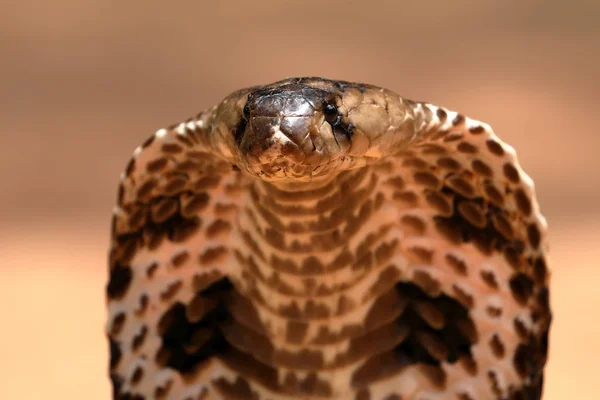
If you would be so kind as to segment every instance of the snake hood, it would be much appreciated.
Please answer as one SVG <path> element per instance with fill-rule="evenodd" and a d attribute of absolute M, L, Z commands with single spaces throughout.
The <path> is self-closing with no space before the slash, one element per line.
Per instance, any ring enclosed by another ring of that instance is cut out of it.
<path fill-rule="evenodd" d="M 222 150 L 239 167 L 251 175 L 267 181 L 309 181 L 322 176 L 335 176 L 336 172 L 364 166 L 373 156 L 377 158 L 405 147 L 418 129 L 411 109 L 401 97 L 389 91 L 362 84 L 313 78 L 294 78 L 284 80 L 265 86 L 243 89 L 228 96 L 214 112 L 213 134 L 228 147 Z M 366 88 L 370 91 L 369 98 L 365 99 Z M 393 131 L 395 135 L 384 135 L 389 131 Z"/>
<path fill-rule="evenodd" d="M 369 399 L 438 400 L 541 400 L 551 319 L 546 222 L 540 211 L 532 180 L 520 166 L 514 149 L 502 141 L 487 123 L 434 104 L 406 99 L 388 90 L 369 85 L 316 78 L 296 78 L 238 91 L 194 117 L 156 132 L 136 148 L 121 175 L 112 217 L 108 281 L 106 287 L 111 380 L 114 400 L 150 399 L 173 400 L 192 399 L 323 400 Z"/>

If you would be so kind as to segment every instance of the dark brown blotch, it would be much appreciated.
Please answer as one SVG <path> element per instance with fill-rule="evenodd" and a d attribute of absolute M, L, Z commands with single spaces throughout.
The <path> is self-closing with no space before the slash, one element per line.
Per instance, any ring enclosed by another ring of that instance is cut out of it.
<path fill-rule="evenodd" d="M 132 385 L 136 385 L 140 382 L 143 377 L 143 370 L 141 366 L 137 366 L 132 374 L 130 381 Z"/>
<path fill-rule="evenodd" d="M 398 191 L 394 191 L 392 197 L 394 200 L 399 201 L 412 206 L 416 205 L 418 201 L 418 197 L 414 192 L 410 191 L 404 191 L 400 192 Z"/>
<path fill-rule="evenodd" d="M 445 372 L 440 365 L 420 365 L 419 367 L 424 376 L 431 382 L 433 386 L 439 390 L 441 390 L 445 388 L 447 376 Z"/>
<path fill-rule="evenodd" d="M 109 347 L 110 352 L 109 356 L 110 360 L 110 368 L 111 370 L 115 368 L 118 364 L 122 356 L 122 353 L 120 347 L 120 343 L 116 341 L 111 338 L 109 338 Z"/>
<path fill-rule="evenodd" d="M 135 163 L 136 161 L 134 157 L 132 157 L 129 161 L 125 169 L 125 176 L 128 177 L 132 174 L 135 168 Z"/>
<path fill-rule="evenodd" d="M 145 200 L 151 196 L 153 190 L 154 190 L 157 185 L 157 181 L 154 179 L 149 179 L 141 185 L 137 191 L 137 198 L 140 200 Z"/>
<path fill-rule="evenodd" d="M 142 144 L 141 146 L 142 148 L 146 148 L 152 144 L 156 137 L 155 135 L 152 135 L 146 139 Z"/>
<path fill-rule="evenodd" d="M 378 265 L 382 265 L 392 257 L 399 242 L 398 239 L 395 239 L 390 242 L 386 242 L 382 243 L 375 249 L 374 253 L 375 259 Z"/>
<path fill-rule="evenodd" d="M 515 300 L 521 305 L 525 305 L 533 293 L 533 282 L 530 277 L 529 277 L 523 273 L 517 273 L 510 279 L 509 284 L 512 294 Z"/>
<path fill-rule="evenodd" d="M 498 378 L 498 377 L 495 371 L 491 370 L 489 370 L 487 375 L 489 380 L 492 391 L 496 397 L 496 398 L 500 398 L 502 396 L 502 392 Z"/>
<path fill-rule="evenodd" d="M 477 153 L 477 147 L 474 145 L 466 141 L 463 141 L 458 144 L 457 149 L 459 152 L 469 154 L 473 154 Z"/>
<path fill-rule="evenodd" d="M 213 263 L 218 261 L 224 257 L 228 252 L 226 247 L 222 246 L 217 246 L 215 247 L 207 248 L 199 257 L 200 264 L 205 265 Z"/>
<path fill-rule="evenodd" d="M 145 325 L 140 328 L 140 329 L 138 333 L 133 337 L 132 342 L 132 351 L 136 351 L 141 347 L 144 342 L 147 335 L 148 330 L 146 325 Z"/>
<path fill-rule="evenodd" d="M 148 295 L 144 293 L 139 297 L 138 302 L 138 306 L 136 310 L 135 308 L 135 314 L 139 317 L 143 316 L 148 307 L 149 301 Z"/>
<path fill-rule="evenodd" d="M 440 183 L 437 177 L 433 174 L 428 172 L 421 171 L 414 173 L 414 178 L 415 182 L 424 186 L 431 189 L 437 189 Z"/>
<path fill-rule="evenodd" d="M 519 183 L 520 179 L 519 173 L 517 169 L 514 165 L 509 163 L 505 163 L 503 167 L 503 172 L 505 176 L 510 182 L 515 183 Z"/>
<path fill-rule="evenodd" d="M 489 344 L 491 348 L 493 353 L 497 358 L 501 359 L 504 357 L 505 353 L 505 347 L 503 343 L 498 334 L 494 334 L 490 340 Z"/>
<path fill-rule="evenodd" d="M 252 391 L 250 386 L 247 380 L 240 376 L 238 376 L 235 382 L 231 383 L 224 378 L 219 378 L 213 382 L 214 387 L 216 388 L 220 395 L 225 398 L 233 400 L 252 399 L 256 399 L 257 397 Z"/>
<path fill-rule="evenodd" d="M 448 157 L 442 157 L 437 160 L 436 164 L 441 168 L 446 169 L 452 171 L 457 171 L 461 169 L 461 165 L 459 162 L 452 158 Z"/>
<path fill-rule="evenodd" d="M 493 318 L 497 318 L 501 317 L 502 313 L 502 309 L 498 307 L 488 305 L 486 308 L 486 311 L 489 316 Z"/>
<path fill-rule="evenodd" d="M 426 223 L 419 216 L 413 215 L 405 215 L 400 219 L 405 228 L 408 228 L 409 232 L 416 235 L 423 235 L 425 231 L 426 227 Z"/>
<path fill-rule="evenodd" d="M 484 214 L 482 209 L 477 203 L 469 201 L 462 201 L 458 203 L 457 208 L 462 217 L 468 222 L 475 227 L 481 229 L 486 227 L 487 223 L 487 219 Z"/>
<path fill-rule="evenodd" d="M 149 162 L 146 166 L 146 171 L 149 173 L 154 173 L 159 172 L 164 169 L 167 165 L 168 163 L 168 159 L 164 157 Z"/>
<path fill-rule="evenodd" d="M 466 263 L 461 259 L 454 255 L 450 253 L 446 254 L 445 259 L 447 262 L 452 268 L 456 273 L 462 276 L 467 276 L 468 274 L 468 269 Z"/>
<path fill-rule="evenodd" d="M 429 273 L 421 270 L 414 271 L 413 279 L 414 283 L 425 292 L 428 296 L 433 297 L 438 296 L 441 292 L 441 283 L 436 279 Z"/>
<path fill-rule="evenodd" d="M 156 262 L 153 262 L 147 266 L 146 271 L 146 276 L 150 279 L 152 279 L 154 276 L 159 266 L 160 265 Z"/>
<path fill-rule="evenodd" d="M 132 269 L 128 266 L 124 266 L 117 263 L 110 271 L 110 276 L 109 281 L 106 287 L 106 292 L 109 299 L 115 299 L 122 298 L 125 294 L 130 285 L 132 278 L 133 274 Z"/>
<path fill-rule="evenodd" d="M 172 386 L 173 382 L 172 380 L 169 380 L 160 385 L 155 387 L 154 396 L 155 400 L 161 400 L 165 399 L 169 392 Z"/>
<path fill-rule="evenodd" d="M 447 113 L 444 109 L 440 108 L 439 107 L 436 111 L 436 114 L 440 122 L 440 124 L 443 124 L 447 119 Z"/>
<path fill-rule="evenodd" d="M 166 288 L 166 289 L 160 293 L 160 299 L 163 301 L 168 301 L 172 299 L 181 288 L 183 286 L 183 282 L 180 280 L 168 284 Z"/>
<path fill-rule="evenodd" d="M 177 154 L 182 152 L 183 151 L 183 147 L 176 143 L 164 143 L 161 148 L 164 153 L 173 154 Z"/>
<path fill-rule="evenodd" d="M 437 330 L 442 329 L 446 324 L 446 320 L 443 312 L 433 303 L 429 301 L 419 301 L 412 307 L 415 311 L 428 325 Z"/>
<path fill-rule="evenodd" d="M 177 200 L 168 197 L 166 198 L 159 199 L 152 204 L 150 210 L 150 214 L 153 221 L 158 224 L 162 223 L 173 216 L 178 210 L 179 205 Z"/>
<path fill-rule="evenodd" d="M 492 169 L 487 164 L 480 160 L 473 160 L 471 165 L 474 172 L 484 177 L 484 178 L 488 178 L 492 177 L 493 173 Z"/>
<path fill-rule="evenodd" d="M 121 331 L 125 322 L 126 316 L 124 312 L 119 312 L 113 319 L 112 321 L 110 330 L 109 334 L 112 338 L 113 337 L 117 336 Z"/>
<path fill-rule="evenodd" d="M 444 142 L 453 142 L 459 140 L 461 140 L 464 136 L 463 132 L 459 132 L 452 132 L 446 135 L 445 136 L 443 139 Z"/>
<path fill-rule="evenodd" d="M 434 254 L 433 250 L 424 247 L 418 246 L 413 246 L 408 249 L 409 254 L 411 255 L 415 262 L 422 264 L 431 265 L 433 260 L 433 256 Z"/>
<path fill-rule="evenodd" d="M 546 263 L 544 258 L 540 257 L 534 260 L 533 265 L 534 279 L 538 282 L 544 283 L 546 281 L 547 273 L 547 268 Z"/>
<path fill-rule="evenodd" d="M 185 217 L 191 217 L 197 214 L 205 208 L 209 204 L 210 197 L 207 192 L 202 192 L 191 195 L 185 195 L 181 197 L 181 214 Z"/>
<path fill-rule="evenodd" d="M 471 309 L 474 305 L 474 301 L 473 296 L 469 294 L 464 290 L 460 287 L 458 285 L 454 284 L 452 287 L 453 293 L 456 298 L 462 305 L 468 309 Z"/>
<path fill-rule="evenodd" d="M 404 188 L 405 184 L 403 178 L 400 176 L 395 176 L 386 180 L 386 184 L 393 187 L 394 189 L 401 190 Z"/>
<path fill-rule="evenodd" d="M 120 182 L 118 187 L 117 200 L 117 204 L 119 205 L 123 205 L 123 203 L 125 195 L 125 186 L 123 182 Z M 113 214 L 113 222 L 111 231 L 115 233 L 116 227 L 116 220 L 117 216 Z"/>
<path fill-rule="evenodd" d="M 491 139 L 490 139 L 486 141 L 486 143 L 487 147 L 490 152 L 498 156 L 503 156 L 504 154 L 504 150 L 502 146 L 497 142 Z"/>
<path fill-rule="evenodd" d="M 494 271 L 486 270 L 482 270 L 480 273 L 482 279 L 490 288 L 494 289 L 498 289 L 499 285 L 493 272 Z"/>
<path fill-rule="evenodd" d="M 412 167 L 418 169 L 425 169 L 428 167 L 428 163 L 422 159 L 417 157 L 410 157 L 412 158 L 405 159 L 401 164 L 405 167 Z"/>
<path fill-rule="evenodd" d="M 476 135 L 479 134 L 483 133 L 485 130 L 485 128 L 481 125 L 474 125 L 476 126 L 472 126 L 469 128 L 469 132 Z"/>
<path fill-rule="evenodd" d="M 447 240 L 451 243 L 457 245 L 463 243 L 463 235 L 459 225 L 453 221 L 449 219 L 438 217 L 434 217 L 435 226 L 438 232 Z"/>
<path fill-rule="evenodd" d="M 183 191 L 186 186 L 188 182 L 187 177 L 179 176 L 175 176 L 167 182 L 167 183 L 163 188 L 164 194 L 168 196 L 172 196 L 178 194 Z"/>
<path fill-rule="evenodd" d="M 427 203 L 438 212 L 441 216 L 448 217 L 452 215 L 453 211 L 452 204 L 452 200 L 446 196 L 438 192 L 428 191 L 425 196 Z"/>
<path fill-rule="evenodd" d="M 230 232 L 232 228 L 231 224 L 228 221 L 220 219 L 216 219 L 212 224 L 208 226 L 206 230 L 206 234 L 207 238 L 213 238 L 219 235 L 226 234 Z"/>
<path fill-rule="evenodd" d="M 453 126 L 457 126 L 465 122 L 465 118 L 464 115 L 458 113 L 454 118 L 453 117 L 452 124 Z"/>
<path fill-rule="evenodd" d="M 540 246 L 541 238 L 541 234 L 537 224 L 533 223 L 528 225 L 527 229 L 527 233 L 528 239 L 531 245 L 534 249 L 536 249 Z"/>
<path fill-rule="evenodd" d="M 514 197 L 518 208 L 525 216 L 529 216 L 530 215 L 532 211 L 532 207 L 530 199 L 527 196 L 523 189 L 519 189 L 514 192 Z"/>
<path fill-rule="evenodd" d="M 171 228 L 168 234 L 169 239 L 173 242 L 178 243 L 184 242 L 198 231 L 201 227 L 201 220 L 198 218 L 186 219 L 182 218 L 178 218 Z"/>
<path fill-rule="evenodd" d="M 494 228 L 507 240 L 511 240 L 513 238 L 514 234 L 512 226 L 508 220 L 504 216 L 500 214 L 494 214 L 491 218 L 492 223 Z"/>
<path fill-rule="evenodd" d="M 309 256 L 303 260 L 302 264 L 299 271 L 303 274 L 309 275 L 316 274 L 320 274 L 324 272 L 325 268 L 321 261 L 317 257 L 313 256 Z"/>
<path fill-rule="evenodd" d="M 175 255 L 171 258 L 171 262 L 173 266 L 173 267 L 178 268 L 185 264 L 188 260 L 189 260 L 190 256 L 188 252 L 184 250 L 184 251 L 181 252 Z"/>
<path fill-rule="evenodd" d="M 307 322 L 291 320 L 287 322 L 286 333 L 286 341 L 290 343 L 297 344 L 301 344 L 304 340 L 308 331 L 309 326 Z"/>
<path fill-rule="evenodd" d="M 426 143 L 421 146 L 420 147 L 421 153 L 424 155 L 444 155 L 448 153 L 448 151 L 446 147 L 433 143 Z"/>
<path fill-rule="evenodd" d="M 472 185 L 466 180 L 461 177 L 457 176 L 452 176 L 447 182 L 450 187 L 455 191 L 465 197 L 470 198 L 474 197 L 475 191 Z"/>
<path fill-rule="evenodd" d="M 459 361 L 462 367 L 472 376 L 473 376 L 477 375 L 478 369 L 476 361 L 471 354 L 463 354 L 459 359 Z"/>
<path fill-rule="evenodd" d="M 495 205 L 499 207 L 503 207 L 504 205 L 504 198 L 505 198 L 501 191 L 496 188 L 496 187 L 489 183 L 485 183 L 484 189 L 489 200 Z"/>
<path fill-rule="evenodd" d="M 523 340 L 527 339 L 529 337 L 530 333 L 528 329 L 523 321 L 517 317 L 515 317 L 513 321 L 513 323 L 515 331 L 519 337 Z"/>

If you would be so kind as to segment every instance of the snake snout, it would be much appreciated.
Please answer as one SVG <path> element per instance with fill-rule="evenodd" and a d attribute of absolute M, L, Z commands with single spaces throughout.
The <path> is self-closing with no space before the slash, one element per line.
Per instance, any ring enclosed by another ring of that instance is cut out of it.
<path fill-rule="evenodd" d="M 314 150 L 314 145 L 311 136 L 315 122 L 315 111 L 308 102 L 294 101 L 287 99 L 286 103 L 289 107 L 274 111 L 274 107 L 283 100 L 279 97 L 262 99 L 257 102 L 249 101 L 246 107 L 246 124 L 239 145 L 241 153 L 261 159 L 261 163 L 276 159 L 280 160 L 283 158 L 296 163 L 302 162 L 306 155 Z"/>
<path fill-rule="evenodd" d="M 299 164 L 304 160 L 306 152 L 312 150 L 313 146 L 309 133 L 308 127 L 310 122 L 304 117 L 286 117 L 282 118 L 272 117 L 253 117 L 250 123 L 250 127 L 241 142 L 240 147 L 243 153 L 258 160 L 263 164 L 277 161 L 278 163 L 284 161 L 293 164 Z"/>
<path fill-rule="evenodd" d="M 236 141 L 245 163 L 261 172 L 261 177 L 279 174 L 286 177 L 301 177 L 312 176 L 314 170 L 330 159 L 339 148 L 331 144 L 338 141 L 331 134 L 323 136 L 325 121 L 329 115 L 325 109 L 328 104 L 334 104 L 333 94 L 329 91 L 297 83 L 262 89 L 250 93 L 243 108 L 242 122 L 236 130 Z"/>

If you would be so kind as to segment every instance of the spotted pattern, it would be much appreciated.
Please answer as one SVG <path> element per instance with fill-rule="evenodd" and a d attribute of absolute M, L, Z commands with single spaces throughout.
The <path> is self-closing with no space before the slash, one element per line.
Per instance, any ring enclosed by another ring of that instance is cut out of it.
<path fill-rule="evenodd" d="M 548 284 L 546 224 L 538 208 L 532 181 L 520 167 L 513 149 L 496 137 L 488 125 L 434 105 L 410 101 L 373 86 L 308 77 L 235 92 L 218 105 L 182 123 L 158 131 L 135 150 L 122 175 L 112 221 L 109 278 L 107 286 L 110 368 L 114 399 L 431 399 L 541 399 L 551 317 Z M 280 167 L 241 163 L 239 153 L 264 152 L 243 135 L 255 122 L 240 123 L 247 99 L 285 88 L 291 83 L 308 98 L 323 88 L 339 97 L 340 116 L 327 115 L 334 127 L 312 140 L 315 147 L 327 132 L 346 156 L 319 165 L 318 180 L 270 179 L 280 173 Z"/>

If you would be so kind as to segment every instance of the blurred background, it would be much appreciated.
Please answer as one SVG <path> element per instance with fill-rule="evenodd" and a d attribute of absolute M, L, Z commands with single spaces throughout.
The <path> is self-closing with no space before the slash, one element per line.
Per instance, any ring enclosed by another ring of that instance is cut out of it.
<path fill-rule="evenodd" d="M 338 79 L 366 82 L 390 88 L 409 98 L 441 104 L 491 124 L 499 135 L 518 150 L 521 163 L 535 181 L 540 202 L 551 228 L 552 305 L 555 313 L 544 399 L 600 399 L 597 376 L 600 353 L 600 206 L 600 110 L 600 3 L 596 1 L 519 0 L 391 1 L 297 1 L 265 0 L 217 2 L 180 1 L 2 0 L 0 4 L 0 299 L 0 371 L 3 399 L 108 399 L 110 395 L 106 369 L 108 351 L 104 333 L 104 290 L 110 213 L 115 200 L 118 177 L 134 148 L 159 128 L 184 119 L 215 103 L 235 89 L 294 76 L 318 75 Z"/>

